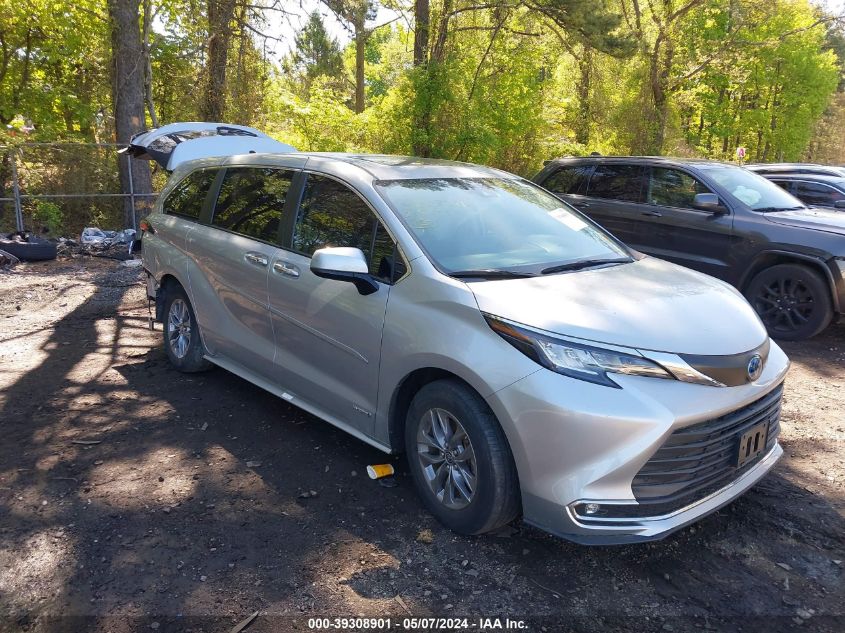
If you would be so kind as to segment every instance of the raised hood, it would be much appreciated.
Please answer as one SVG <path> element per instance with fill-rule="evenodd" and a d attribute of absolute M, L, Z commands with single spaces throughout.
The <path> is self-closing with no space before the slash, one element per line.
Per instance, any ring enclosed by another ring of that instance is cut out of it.
<path fill-rule="evenodd" d="M 295 148 L 275 140 L 258 130 L 250 127 L 231 124 L 208 122 L 178 122 L 137 134 L 132 139 L 125 151 L 134 158 L 153 160 L 169 171 L 176 169 L 180 164 L 193 159 L 212 157 L 221 157 L 251 153 L 285 153 L 296 152 Z"/>
<path fill-rule="evenodd" d="M 629 264 L 528 278 L 474 282 L 469 284 L 482 311 L 487 313 L 550 332 L 595 342 L 677 354 L 726 355 L 748 351 L 762 344 L 767 338 L 766 330 L 751 307 L 737 291 L 715 278 L 654 258 L 647 257 Z"/>
<path fill-rule="evenodd" d="M 807 208 L 806 209 L 772 212 L 765 213 L 765 217 L 774 223 L 805 228 L 820 230 L 845 236 L 845 211 L 838 211 L 815 208 Z"/>

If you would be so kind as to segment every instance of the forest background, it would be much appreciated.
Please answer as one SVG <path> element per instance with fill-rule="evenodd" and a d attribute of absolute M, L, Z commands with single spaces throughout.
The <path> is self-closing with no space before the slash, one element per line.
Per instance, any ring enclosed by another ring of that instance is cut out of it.
<path fill-rule="evenodd" d="M 127 189 L 128 163 L 81 157 L 79 152 L 33 151 L 32 142 L 125 142 L 137 131 L 176 121 L 205 120 L 253 125 L 302 150 L 400 153 L 477 162 L 531 177 L 549 157 L 588 153 L 698 156 L 734 161 L 737 147 L 746 147 L 747 161 L 845 162 L 845 20 L 835 7 L 803 0 L 307 0 L 283 2 L 279 0 L 0 0 L 0 146 L 7 148 L 0 169 L 0 186 L 10 191 L 10 155 L 26 143 L 29 150 L 19 154 L 21 187 L 31 192 Z M 27 204 L 28 217 L 56 215 L 59 225 L 72 210 L 76 224 L 102 221 L 109 212 L 98 202 L 43 202 Z M 132 171 L 135 191 L 154 190 L 161 182 L 139 163 Z M 10 206 L 0 202 L 0 224 Z"/>

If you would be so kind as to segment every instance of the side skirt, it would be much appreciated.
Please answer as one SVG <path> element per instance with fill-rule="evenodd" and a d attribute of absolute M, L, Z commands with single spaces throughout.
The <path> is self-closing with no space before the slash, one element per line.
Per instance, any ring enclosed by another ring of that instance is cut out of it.
<path fill-rule="evenodd" d="M 242 378 L 319 418 L 348 433 L 358 439 L 388 454 L 392 454 L 391 449 L 386 445 L 365 434 L 343 421 L 325 412 L 318 407 L 307 401 L 290 393 L 247 370 L 238 364 L 223 358 L 206 354 L 204 358 L 210 362 Z"/>

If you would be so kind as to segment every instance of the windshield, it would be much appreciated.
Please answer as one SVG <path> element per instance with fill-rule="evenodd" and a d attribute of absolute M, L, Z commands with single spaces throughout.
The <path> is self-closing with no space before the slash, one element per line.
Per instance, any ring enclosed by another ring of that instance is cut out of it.
<path fill-rule="evenodd" d="M 770 211 L 805 208 L 802 202 L 769 180 L 757 174 L 743 168 L 727 165 L 708 165 L 699 167 L 703 171 L 731 194 L 735 198 L 755 211 Z"/>
<path fill-rule="evenodd" d="M 631 256 L 625 247 L 558 199 L 527 183 L 513 179 L 485 178 L 440 178 L 381 181 L 376 183 L 378 190 L 408 227 L 436 265 L 446 272 L 508 270 L 526 273 L 538 273 L 553 266 L 588 260 L 617 260 Z"/>

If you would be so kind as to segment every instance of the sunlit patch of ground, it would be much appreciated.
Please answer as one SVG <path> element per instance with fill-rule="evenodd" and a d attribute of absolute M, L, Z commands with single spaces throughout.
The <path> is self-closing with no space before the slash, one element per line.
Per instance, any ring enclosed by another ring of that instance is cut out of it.
<path fill-rule="evenodd" d="M 15 616 L 37 607 L 45 614 L 56 614 L 61 611 L 61 602 L 68 580 L 74 571 L 75 559 L 73 538 L 67 533 L 64 527 L 51 527 L 32 533 L 23 542 L 9 543 L 0 543 L 0 596 L 5 596 L 0 605 L 0 614 Z"/>

